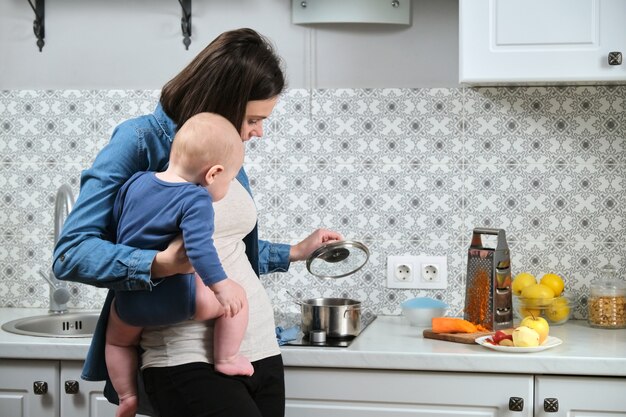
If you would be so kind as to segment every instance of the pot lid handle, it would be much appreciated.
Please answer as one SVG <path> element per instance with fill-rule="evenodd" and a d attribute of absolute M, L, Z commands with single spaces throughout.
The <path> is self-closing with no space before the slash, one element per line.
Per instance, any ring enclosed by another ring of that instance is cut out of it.
<path fill-rule="evenodd" d="M 365 245 L 359 242 L 353 241 L 336 241 L 322 246 L 313 252 L 307 260 L 307 270 L 313 275 L 319 278 L 326 279 L 332 279 L 344 277 L 353 274 L 362 268 L 367 262 L 369 258 L 369 251 Z"/>

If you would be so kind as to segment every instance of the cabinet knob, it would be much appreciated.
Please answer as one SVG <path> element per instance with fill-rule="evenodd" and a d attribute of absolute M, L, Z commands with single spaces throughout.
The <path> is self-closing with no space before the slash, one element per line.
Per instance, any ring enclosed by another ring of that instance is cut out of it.
<path fill-rule="evenodd" d="M 554 398 L 545 398 L 544 401 L 544 411 L 549 413 L 558 412 L 559 408 L 558 399 Z"/>
<path fill-rule="evenodd" d="M 609 52 L 608 57 L 608 64 L 613 66 L 622 64 L 622 53 L 617 51 L 613 51 L 615 52 Z"/>
<path fill-rule="evenodd" d="M 43 395 L 47 394 L 48 390 L 48 386 L 47 382 L 43 381 L 35 381 L 33 384 L 33 390 L 35 395 Z"/>
<path fill-rule="evenodd" d="M 523 411 L 524 406 L 524 402 L 523 398 L 517 397 L 510 397 L 509 400 L 509 410 L 512 411 L 519 412 Z"/>
<path fill-rule="evenodd" d="M 64 384 L 65 392 L 67 394 L 77 394 L 79 391 L 79 382 L 75 380 L 66 380 Z"/>

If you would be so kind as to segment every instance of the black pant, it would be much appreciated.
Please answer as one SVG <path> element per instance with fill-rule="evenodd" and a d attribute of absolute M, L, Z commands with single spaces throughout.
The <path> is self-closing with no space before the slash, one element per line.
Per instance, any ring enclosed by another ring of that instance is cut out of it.
<path fill-rule="evenodd" d="M 169 367 L 155 367 L 144 369 L 143 374 L 146 392 L 161 417 L 284 417 L 285 406 L 284 371 L 282 357 L 279 355 L 251 363 L 254 367 L 254 374 L 250 376 L 226 376 L 215 371 L 213 365 L 199 362 Z"/>

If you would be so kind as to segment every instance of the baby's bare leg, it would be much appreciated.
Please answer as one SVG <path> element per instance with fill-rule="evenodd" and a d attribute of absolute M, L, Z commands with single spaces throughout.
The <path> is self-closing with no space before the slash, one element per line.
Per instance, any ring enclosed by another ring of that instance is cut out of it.
<path fill-rule="evenodd" d="M 196 303 L 195 314 L 193 319 L 201 321 L 206 320 L 215 319 L 222 316 L 224 312 L 221 305 L 210 288 L 206 286 L 199 276 L 196 273 L 195 277 L 196 293 Z"/>
<path fill-rule="evenodd" d="M 239 354 L 239 349 L 247 328 L 248 320 L 248 304 L 246 302 L 238 314 L 233 317 L 228 317 L 222 316 L 216 320 L 214 334 L 214 364 L 217 371 L 227 375 L 252 375 L 254 370 L 249 360 L 244 356 Z"/>
<path fill-rule="evenodd" d="M 137 410 L 137 400 L 136 377 L 138 365 L 138 360 L 136 347 L 139 343 L 140 336 L 142 328 L 128 325 L 121 320 L 117 314 L 114 300 L 111 307 L 106 333 L 105 355 L 107 368 L 113 386 L 119 397 L 120 401 L 119 406 L 116 412 L 116 417 L 134 417 Z"/>
<path fill-rule="evenodd" d="M 206 320 L 216 318 L 214 333 L 213 337 L 214 363 L 216 371 L 228 375 L 252 375 L 254 371 L 253 367 L 248 359 L 244 356 L 239 354 L 239 349 L 248 324 L 248 304 L 246 299 L 243 307 L 238 314 L 231 318 L 223 316 L 223 311 L 221 306 L 214 294 L 203 282 L 196 274 L 196 314 L 194 319 L 199 320 Z"/>

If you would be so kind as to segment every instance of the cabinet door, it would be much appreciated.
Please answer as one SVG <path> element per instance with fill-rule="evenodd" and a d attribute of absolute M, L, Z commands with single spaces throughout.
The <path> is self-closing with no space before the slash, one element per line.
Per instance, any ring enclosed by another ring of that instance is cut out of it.
<path fill-rule="evenodd" d="M 520 1 L 499 0 L 460 0 L 459 18 L 460 82 L 471 84 L 486 84 L 504 82 L 540 83 L 561 82 L 616 82 L 626 80 L 626 63 L 619 65 L 609 65 L 608 58 L 610 52 L 619 51 L 626 56 L 626 26 L 623 22 L 626 11 L 626 2 L 622 0 L 529 0 Z"/>
<path fill-rule="evenodd" d="M 626 417 L 626 377 L 592 377 L 570 376 L 536 376 L 535 381 L 536 392 L 535 401 L 535 417 L 581 416 L 608 417 Z"/>
<path fill-rule="evenodd" d="M 59 417 L 58 401 L 59 393 L 59 363 L 55 361 L 8 360 L 0 359 L 0 411 L 1 416 L 20 417 Z"/>
<path fill-rule="evenodd" d="M 61 415 L 64 417 L 115 417 L 116 406 L 109 403 L 103 394 L 104 382 L 100 381 L 95 382 L 82 380 L 80 377 L 83 363 L 79 361 L 61 361 L 60 390 L 60 401 Z"/>
<path fill-rule="evenodd" d="M 285 373 L 286 383 L 286 417 L 356 417 L 405 416 L 471 416 L 529 417 L 533 415 L 533 377 L 524 375 L 454 373 L 436 372 L 395 371 L 307 368 L 287 368 Z M 523 408 L 519 411 L 509 411 L 510 400 L 518 403 L 522 400 Z"/>

